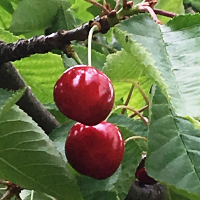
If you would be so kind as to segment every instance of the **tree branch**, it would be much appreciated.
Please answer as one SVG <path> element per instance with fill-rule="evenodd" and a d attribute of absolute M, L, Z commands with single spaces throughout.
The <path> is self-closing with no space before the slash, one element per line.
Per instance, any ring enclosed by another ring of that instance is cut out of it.
<path fill-rule="evenodd" d="M 56 49 L 63 50 L 67 44 L 71 44 L 69 43 L 74 40 L 83 41 L 87 39 L 89 31 L 93 22 L 94 21 L 91 21 L 79 27 L 68 31 L 64 30 L 61 30 L 55 33 L 46 36 L 44 35 L 39 36 L 35 36 L 29 39 L 21 39 L 16 42 L 7 44 L 3 42 L 0 43 L 0 64 L 10 61 L 20 60 L 22 58 L 27 57 L 33 54 L 40 53 L 46 53 L 52 50 Z M 109 29 L 110 27 L 106 16 L 101 17 L 101 18 L 98 16 L 93 20 L 100 23 L 101 25 L 101 33 L 106 33 Z"/>
<path fill-rule="evenodd" d="M 36 123 L 48 134 L 54 129 L 60 125 L 53 115 L 48 111 L 46 109 L 34 95 L 31 90 L 28 86 L 25 92 L 21 98 L 16 104 L 30 116 L 31 116 Z M 9 90 L 18 90 L 24 88 L 26 85 L 23 79 L 14 66 L 9 62 L 2 65 L 0 65 L 0 88 L 3 88 Z"/>

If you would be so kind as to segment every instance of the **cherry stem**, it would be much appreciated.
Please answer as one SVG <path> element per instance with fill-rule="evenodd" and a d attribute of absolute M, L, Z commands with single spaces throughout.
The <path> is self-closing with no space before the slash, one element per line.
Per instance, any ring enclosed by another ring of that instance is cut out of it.
<path fill-rule="evenodd" d="M 34 190 L 31 191 L 31 196 L 30 200 L 33 200 L 34 192 Z"/>
<path fill-rule="evenodd" d="M 147 142 L 147 138 L 142 136 L 133 136 L 128 138 L 124 141 L 125 145 L 128 141 L 132 140 L 141 139 L 145 141 L 146 142 Z"/>
<path fill-rule="evenodd" d="M 147 105 L 137 111 L 140 113 L 143 112 L 145 110 L 150 106 Z M 131 115 L 130 118 L 132 118 L 136 116 L 138 114 L 135 113 Z"/>
<path fill-rule="evenodd" d="M 68 56 L 66 57 L 73 58 L 76 62 L 78 64 L 83 64 L 77 53 L 74 48 L 70 43 L 69 45 L 65 45 L 67 46 L 63 49 L 63 52 Z"/>
<path fill-rule="evenodd" d="M 139 5 L 139 10 L 143 12 L 148 12 L 152 17 L 156 23 L 161 24 L 163 23 L 157 18 L 157 16 L 154 11 L 150 6 L 143 5 Z"/>
<path fill-rule="evenodd" d="M 101 8 L 107 16 L 108 14 L 109 16 L 110 11 L 109 13 L 109 10 L 106 9 L 106 7 L 99 3 L 95 1 L 91 0 L 84 0 L 96 6 Z"/>
<path fill-rule="evenodd" d="M 178 16 L 178 14 L 175 14 L 175 13 L 162 10 L 158 9 L 154 9 L 155 14 L 156 14 L 168 17 L 172 18 L 176 16 Z"/>
<path fill-rule="evenodd" d="M 94 31 L 99 30 L 99 27 L 96 25 L 92 26 L 92 27 L 89 32 L 88 39 L 88 65 L 91 66 L 92 66 L 91 61 L 91 53 L 92 49 L 91 45 L 92 43 L 92 39 Z"/>
<path fill-rule="evenodd" d="M 76 51 L 75 50 L 72 54 L 72 58 L 77 62 L 75 63 L 82 65 L 83 63 L 79 57 Z"/>
<path fill-rule="evenodd" d="M 147 105 L 149 106 L 149 100 L 145 93 L 144 92 L 141 87 L 138 83 L 135 83 L 134 86 L 137 87 L 137 88 L 143 97 Z"/>
<path fill-rule="evenodd" d="M 0 184 L 6 185 L 6 187 L 9 183 L 9 181 L 5 181 L 0 179 Z"/>
<path fill-rule="evenodd" d="M 127 106 L 131 98 L 134 88 L 135 84 L 133 83 L 131 87 L 126 101 L 124 105 Z M 124 114 L 126 109 L 124 108 L 123 107 L 121 114 Z"/>
<path fill-rule="evenodd" d="M 123 9 L 126 9 L 127 5 L 127 0 L 123 0 Z"/>
<path fill-rule="evenodd" d="M 122 108 L 123 109 L 124 108 L 130 110 L 138 115 L 144 122 L 147 127 L 148 127 L 148 123 L 145 118 L 146 117 L 144 117 L 135 109 L 128 106 L 122 105 L 118 106 L 117 106 L 115 110 Z"/>
<path fill-rule="evenodd" d="M 116 4 L 114 10 L 118 11 L 116 10 L 118 10 L 119 3 L 120 5 L 120 0 L 116 0 Z"/>

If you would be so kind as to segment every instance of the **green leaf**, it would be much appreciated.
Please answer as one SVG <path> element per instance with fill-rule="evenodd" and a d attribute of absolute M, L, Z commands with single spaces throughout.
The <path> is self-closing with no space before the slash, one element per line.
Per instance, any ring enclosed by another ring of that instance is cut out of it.
<path fill-rule="evenodd" d="M 161 74 L 155 67 L 155 62 L 152 58 L 152 55 L 149 53 L 147 51 L 142 45 L 135 42 L 135 38 L 134 31 L 136 31 L 139 38 L 140 34 L 145 36 L 144 39 L 150 37 L 151 33 L 151 31 L 146 31 L 146 29 L 145 28 L 145 33 L 141 32 L 144 31 L 144 26 L 150 23 L 154 23 L 151 18 L 149 18 L 145 15 L 139 15 L 141 16 L 132 17 L 129 19 L 119 24 L 115 27 L 115 34 L 118 40 L 122 46 L 126 51 L 128 53 L 132 55 L 134 59 L 132 59 L 133 64 L 132 65 L 130 69 L 135 70 L 133 66 L 141 68 L 142 66 L 143 70 L 143 74 L 148 76 L 148 77 L 153 79 L 162 89 L 165 93 L 166 92 L 167 86 L 164 81 L 162 77 L 159 75 Z M 150 26 L 153 32 L 154 30 L 155 32 L 155 27 Z M 151 39 L 151 48 L 155 48 L 152 45 L 153 41 Z"/>
<path fill-rule="evenodd" d="M 149 130 L 148 143 L 148 148 L 146 164 L 146 168 L 149 175 L 156 179 L 169 185 L 177 188 L 182 190 L 182 195 L 189 197 L 193 194 L 200 197 L 200 180 L 199 176 L 200 172 L 200 162 L 199 158 L 200 148 L 200 130 L 195 130 L 190 122 L 184 119 L 179 117 L 174 114 L 171 107 L 166 98 L 160 91 L 157 87 L 153 87 L 153 98 L 151 103 L 150 112 Z"/>
<path fill-rule="evenodd" d="M 68 9 L 63 6 L 62 6 L 58 9 L 57 13 L 54 18 L 52 22 L 52 24 L 50 28 L 47 30 L 51 33 L 56 32 L 59 30 L 70 30 L 74 28 L 75 28 L 76 22 L 75 18 L 73 16 L 73 12 L 69 9 Z"/>
<path fill-rule="evenodd" d="M 171 102 L 176 113 L 181 116 L 188 116 L 197 117 L 200 115 L 199 102 L 200 94 L 198 89 L 200 84 L 199 74 L 199 70 L 200 59 L 198 55 L 199 49 L 197 44 L 199 39 L 199 25 L 200 15 L 198 14 L 192 16 L 188 15 L 176 17 L 165 25 L 161 26 L 157 25 L 152 19 L 145 14 L 134 16 L 116 26 L 118 33 L 121 29 L 124 33 L 124 37 L 121 33 L 122 38 L 118 37 L 118 39 L 128 53 L 131 47 L 128 45 L 129 43 L 125 44 L 125 34 L 130 35 L 130 44 L 133 40 L 143 45 L 155 61 L 155 65 L 149 65 L 147 70 L 143 71 L 154 80 Z M 143 53 L 143 58 L 146 58 L 146 53 Z"/>
<path fill-rule="evenodd" d="M 182 200 L 191 200 L 196 198 L 194 197 L 193 196 L 193 195 L 186 194 L 188 195 L 184 196 L 182 192 L 183 191 L 176 189 L 178 188 L 172 187 L 168 187 L 168 188 L 167 192 L 168 190 L 168 195 L 169 199 Z M 186 196 L 190 196 L 191 197 L 186 197 Z"/>
<path fill-rule="evenodd" d="M 49 136 L 50 138 L 53 142 L 57 149 L 62 155 L 64 160 L 66 161 L 65 150 L 64 148 L 66 139 L 70 130 L 75 123 L 76 122 L 71 120 L 69 121 L 57 128 L 52 131 Z"/>
<path fill-rule="evenodd" d="M 200 129 L 200 122 L 192 117 L 189 116 L 185 118 L 188 119 L 193 125 L 195 129 Z"/>
<path fill-rule="evenodd" d="M 96 50 L 92 50 L 92 56 L 91 54 L 92 60 L 92 66 L 100 70 L 102 70 L 103 64 L 104 64 L 106 60 L 106 56 L 105 55 L 95 51 Z M 74 46 L 74 48 L 82 62 L 87 65 L 88 63 L 88 48 L 87 48 L 83 46 Z M 63 60 L 65 68 L 67 68 L 71 67 L 75 65 L 77 65 L 77 64 L 74 60 L 73 58 L 69 58 L 65 55 L 63 55 Z"/>
<path fill-rule="evenodd" d="M 113 82 L 113 84 L 115 91 L 115 102 L 118 102 L 120 99 L 123 100 L 121 104 L 121 105 L 125 103 L 128 97 L 128 95 L 132 85 L 132 83 L 120 82 Z M 132 95 L 128 104 L 131 107 L 139 110 L 140 109 L 146 105 L 146 102 L 143 97 L 139 91 L 135 86 L 132 93 Z M 137 82 L 141 83 L 140 84 L 140 86 L 148 98 L 150 90 L 150 89 L 153 83 L 154 82 L 150 79 L 145 78 L 147 77 L 140 76 Z M 134 113 L 131 111 L 127 111 L 129 115 L 130 115 Z"/>
<path fill-rule="evenodd" d="M 117 196 L 116 192 L 115 195 L 111 194 L 113 191 L 114 185 L 112 185 L 116 182 L 121 170 L 121 168 L 119 168 L 112 176 L 106 179 L 102 180 L 97 180 L 90 177 L 85 176 L 81 175 L 77 175 L 77 181 L 81 191 L 83 198 L 88 200 L 89 199 L 93 199 L 97 200 L 101 199 L 101 196 L 97 194 L 99 194 L 112 195 L 112 199 L 110 200 L 117 200 Z M 94 198 L 95 197 L 97 198 Z"/>
<path fill-rule="evenodd" d="M 19 37 L 15 36 L 10 32 L 5 30 L 2 28 L 0 28 L 0 39 L 5 42 L 8 43 L 15 42 L 19 39 L 21 39 Z"/>
<path fill-rule="evenodd" d="M 98 192 L 98 191 L 92 194 L 88 194 L 88 196 L 85 196 L 85 199 L 90 200 L 95 200 L 93 199 L 98 200 L 103 200 L 107 199 L 112 200 L 118 200 L 115 192 L 106 191 L 102 191 Z"/>
<path fill-rule="evenodd" d="M 93 19 L 94 18 L 93 14 L 91 14 L 88 10 L 88 9 L 91 5 L 92 4 L 86 1 L 80 0 L 75 0 L 75 2 L 72 6 L 71 8 L 74 12 L 74 16 L 79 19 L 83 21 L 83 22 L 87 22 Z M 95 14 L 98 15 L 98 13 Z"/>
<path fill-rule="evenodd" d="M 79 191 L 76 182 L 68 170 L 64 161 L 59 153 L 54 146 L 52 142 L 40 127 L 28 116 L 16 106 L 14 106 L 4 115 L 0 117 L 0 170 L 0 177 L 5 180 L 9 180 L 25 188 L 43 192 L 59 199 L 60 200 L 72 199 L 76 200 L 81 199 Z"/>
<path fill-rule="evenodd" d="M 13 7 L 11 3 L 12 2 L 10 2 L 7 0 L 1 0 L 0 2 L 0 6 L 4 8 L 8 13 L 12 14 L 14 11 Z"/>
<path fill-rule="evenodd" d="M 22 75 L 28 86 L 30 86 L 33 92 L 39 100 L 43 103 L 52 103 L 54 102 L 53 97 L 53 89 L 55 84 L 58 79 L 62 74 L 64 72 L 64 68 L 60 56 L 56 55 L 57 54 L 47 53 L 49 54 L 39 55 L 40 54 L 33 55 L 29 58 L 25 58 L 19 61 L 15 61 L 14 66 L 18 69 L 20 74 Z"/>
<path fill-rule="evenodd" d="M 24 92 L 26 88 L 25 88 L 21 90 L 16 91 L 18 92 L 3 90 L 5 89 L 0 88 L 0 116 L 2 116 L 7 112 L 8 112 L 13 105 L 20 99 Z"/>
<path fill-rule="evenodd" d="M 118 52 L 114 54 L 109 54 L 107 57 L 106 62 L 103 68 L 103 72 L 107 74 L 113 82 L 133 82 L 139 79 L 137 78 L 142 74 L 143 68 L 143 67 L 142 63 L 138 62 L 137 61 L 137 57 L 132 55 L 133 54 L 128 53 L 124 50 Z"/>
<path fill-rule="evenodd" d="M 65 6 L 70 4 L 66 1 L 58 0 L 22 0 L 24 1 L 20 1 L 17 8 L 13 14 L 13 18 L 11 23 L 10 30 L 12 32 L 15 34 L 20 34 L 47 28 L 51 25 L 54 18 L 58 10 L 63 4 L 64 8 Z"/>
<path fill-rule="evenodd" d="M 12 15 L 5 10 L 4 9 L 4 8 L 0 6 L 0 27 L 5 29 L 9 29 L 8 28 L 10 25 L 12 19 Z"/>
<path fill-rule="evenodd" d="M 55 104 L 56 103 L 51 103 L 47 104 L 44 104 L 44 106 L 56 119 L 59 123 L 63 124 L 69 120 L 66 116 L 61 113 L 58 108 Z"/>
<path fill-rule="evenodd" d="M 148 134 L 146 125 L 142 122 L 138 120 L 135 120 L 131 118 L 129 118 L 124 115 L 122 115 L 112 114 L 108 121 L 116 125 L 120 130 L 123 136 L 124 141 L 125 140 L 130 137 L 135 136 L 140 136 L 147 137 L 147 133 Z M 147 151 L 147 142 L 141 139 L 136 139 L 138 140 L 135 140 L 137 144 L 143 151 Z"/>
<path fill-rule="evenodd" d="M 54 200 L 56 199 L 52 197 L 43 193 L 34 191 L 33 194 L 33 200 Z M 29 195 L 22 200 L 30 200 L 31 198 L 31 194 Z"/>
<path fill-rule="evenodd" d="M 124 137 L 124 139 L 128 139 L 126 138 L 134 135 L 138 135 L 142 136 L 147 137 L 147 128 L 144 123 L 145 122 L 138 121 L 140 120 L 135 120 L 131 118 L 129 118 L 124 115 L 118 115 L 114 114 L 107 120 L 110 122 L 120 127 L 123 127 L 132 132 L 132 134 L 127 136 L 128 137 Z"/>

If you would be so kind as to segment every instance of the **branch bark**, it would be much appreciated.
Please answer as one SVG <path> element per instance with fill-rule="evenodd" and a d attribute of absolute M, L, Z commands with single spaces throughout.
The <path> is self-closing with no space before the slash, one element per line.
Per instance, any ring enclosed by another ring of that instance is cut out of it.
<path fill-rule="evenodd" d="M 11 61 L 20 60 L 21 58 L 28 57 L 31 55 L 38 53 L 46 53 L 52 50 L 59 49 L 59 50 L 63 50 L 67 44 L 71 44 L 69 43 L 74 40 L 83 41 L 87 39 L 91 25 L 94 21 L 100 23 L 101 27 L 101 33 L 106 33 L 109 29 L 110 27 L 106 16 L 102 17 L 97 16 L 94 20 L 84 24 L 81 26 L 77 28 L 68 31 L 64 30 L 61 30 L 55 33 L 46 36 L 44 35 L 39 36 L 35 36 L 29 39 L 21 39 L 16 42 L 5 44 L 7 43 L 1 41 L 0 44 L 0 64 Z"/>

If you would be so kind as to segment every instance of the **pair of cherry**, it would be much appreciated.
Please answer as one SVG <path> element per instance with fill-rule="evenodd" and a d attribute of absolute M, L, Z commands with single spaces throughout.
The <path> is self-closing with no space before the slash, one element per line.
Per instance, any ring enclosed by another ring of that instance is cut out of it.
<path fill-rule="evenodd" d="M 114 124 L 104 121 L 112 109 L 114 102 L 114 88 L 109 78 L 105 74 L 94 68 L 86 65 L 77 65 L 66 70 L 56 83 L 54 89 L 54 99 L 56 104 L 62 113 L 72 120 L 79 121 L 70 129 L 65 145 L 65 151 L 68 161 L 75 170 L 82 174 L 98 179 L 105 179 L 112 175 L 118 168 L 123 158 L 124 152 L 124 142 L 121 134 L 118 128 Z M 144 167 L 146 158 L 143 158 L 135 173 L 136 178 L 143 184 L 155 184 L 156 182 L 154 179 L 148 176 Z"/>
<path fill-rule="evenodd" d="M 110 80 L 106 75 L 95 68 L 85 65 L 77 65 L 66 70 L 56 83 L 54 89 L 54 99 L 57 106 L 62 113 L 69 118 L 78 122 L 70 129 L 65 145 L 65 152 L 68 161 L 73 168 L 80 173 L 97 179 L 104 179 L 112 175 L 118 168 L 123 158 L 124 152 L 124 142 L 121 134 L 118 128 L 114 124 L 104 121 L 109 114 L 114 104 L 114 89 Z"/>

